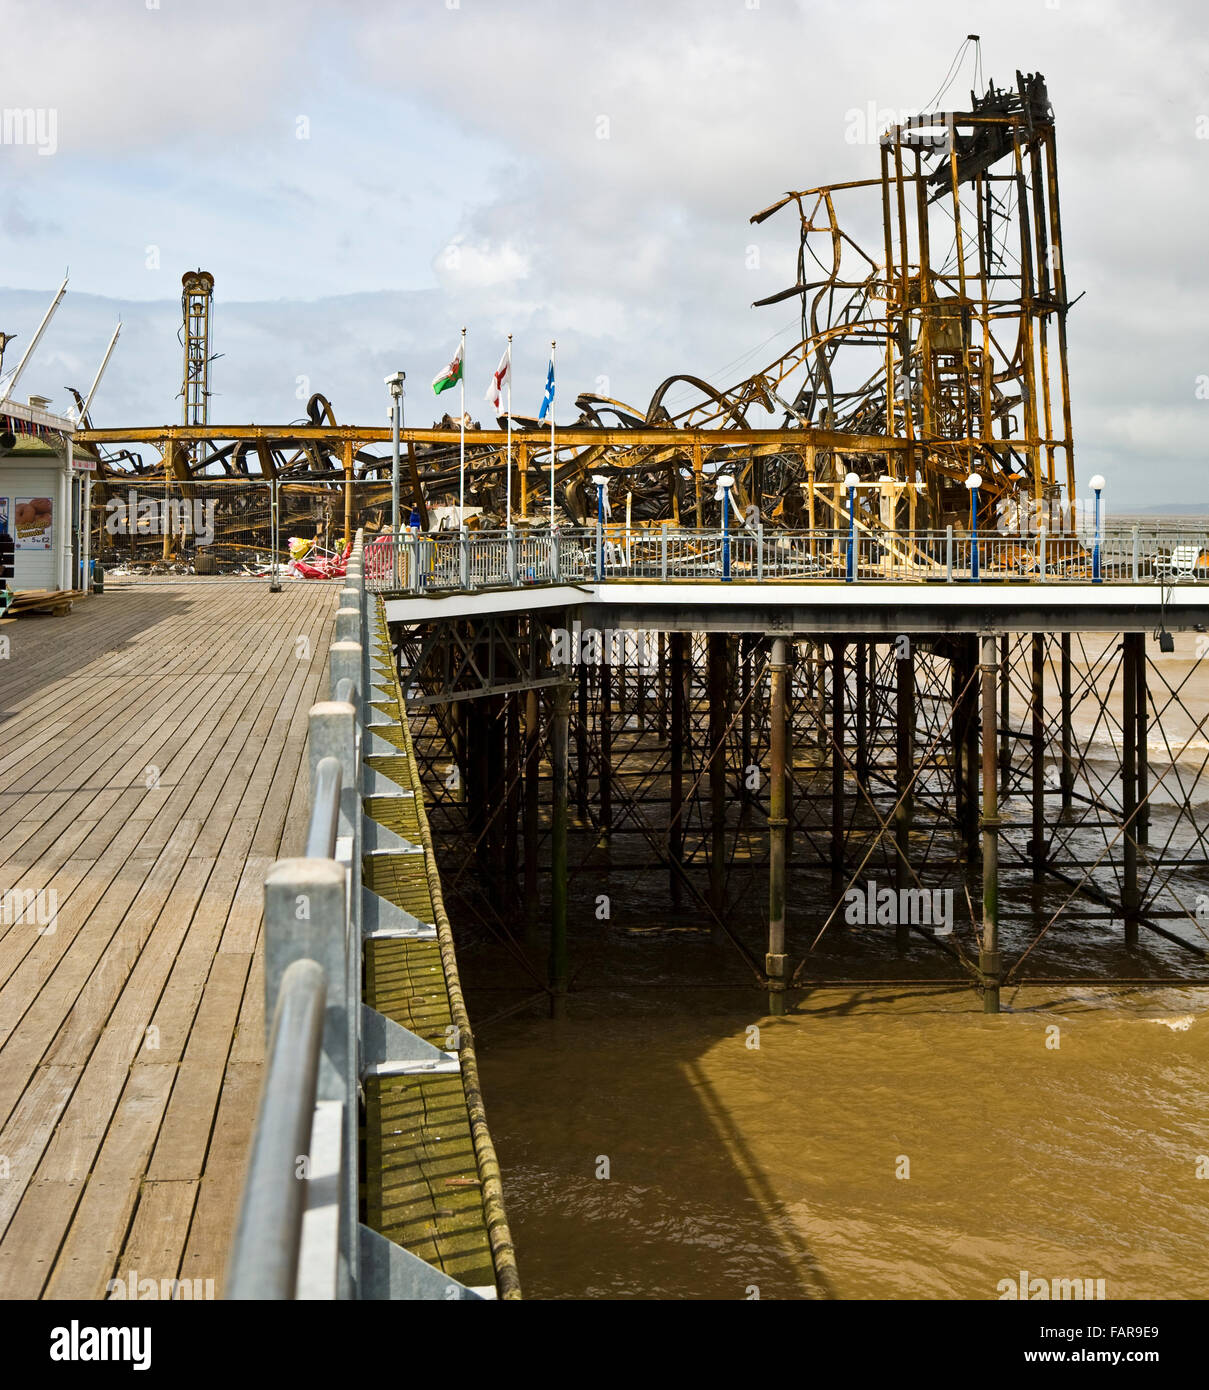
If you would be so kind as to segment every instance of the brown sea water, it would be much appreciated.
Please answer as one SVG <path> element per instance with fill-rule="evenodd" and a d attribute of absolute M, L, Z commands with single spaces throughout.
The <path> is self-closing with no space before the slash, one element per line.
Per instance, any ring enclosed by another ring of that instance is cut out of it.
<path fill-rule="evenodd" d="M 460 961 L 477 1036 L 485 1096 L 526 1296 L 542 1298 L 998 1298 L 1000 1281 L 1020 1277 L 1104 1279 L 1108 1298 L 1204 1298 L 1209 1287 L 1209 988 L 1091 984 L 1090 979 L 1209 976 L 1202 959 L 1144 931 L 1137 950 L 1125 950 L 1120 920 L 1076 919 L 1090 908 L 1058 883 L 1035 888 L 1025 867 L 1004 856 L 1004 948 L 1012 959 L 1053 919 L 1030 959 L 1034 975 L 1080 982 L 1006 988 L 1003 1015 L 988 1018 L 970 985 L 940 983 L 962 974 L 954 961 L 923 945 L 898 959 L 884 934 L 829 928 L 810 960 L 811 978 L 893 980 L 893 984 L 823 984 L 791 994 L 789 1014 L 775 1018 L 738 952 L 712 943 L 698 906 L 669 907 L 666 872 L 644 872 L 623 834 L 605 852 L 587 835 L 572 835 L 570 895 L 572 986 L 567 1019 L 552 1022 L 516 957 L 486 934 L 461 930 Z M 1163 767 L 1168 785 L 1157 789 L 1144 879 L 1164 853 L 1194 835 L 1175 813 L 1185 796 L 1205 820 L 1208 687 L 1194 634 L 1180 634 L 1175 655 L 1152 660 L 1183 697 L 1149 738 L 1154 779 Z M 837 899 L 825 874 L 800 865 L 789 877 L 790 952 L 800 960 Z M 736 933 L 756 955 L 762 950 L 767 869 L 735 858 L 728 877 Z M 1090 708 L 1076 710 L 1077 741 L 1087 752 L 1086 788 L 1119 764 L 1119 734 Z M 1106 890 L 1117 883 L 1112 857 L 1091 871 L 1107 842 L 1104 830 L 1087 827 L 1068 834 L 1070 852 Z M 976 952 L 977 879 L 957 893 L 955 940 L 968 956 Z M 1173 884 L 1188 908 L 1209 883 L 1200 869 L 1177 872 Z M 1165 923 L 1185 939 L 1209 945 L 1195 922 Z M 1028 804 L 1012 796 L 1003 809 L 1009 821 L 1028 822 Z M 1098 649 L 1075 645 L 1075 671 L 1099 663 Z M 594 914 L 601 892 L 611 895 L 609 919 Z M 545 969 L 540 945 L 529 952 L 535 974 Z M 1164 700 L 1154 671 L 1151 697 Z"/>

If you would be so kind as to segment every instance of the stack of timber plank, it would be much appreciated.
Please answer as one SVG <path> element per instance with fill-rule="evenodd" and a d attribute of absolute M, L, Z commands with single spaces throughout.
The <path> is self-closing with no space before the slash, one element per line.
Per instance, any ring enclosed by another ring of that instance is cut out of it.
<path fill-rule="evenodd" d="M 85 596 L 85 590 L 48 590 L 42 589 L 17 591 L 6 615 L 13 617 L 34 613 L 48 613 L 60 616 L 70 611 L 74 600 Z"/>

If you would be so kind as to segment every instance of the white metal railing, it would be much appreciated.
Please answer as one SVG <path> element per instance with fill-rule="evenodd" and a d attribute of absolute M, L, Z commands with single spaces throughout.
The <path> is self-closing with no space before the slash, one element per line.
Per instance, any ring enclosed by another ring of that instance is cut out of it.
<path fill-rule="evenodd" d="M 723 531 L 659 527 L 637 529 L 608 525 L 597 528 L 386 534 L 365 547 L 365 586 L 374 592 L 422 593 L 560 583 L 659 580 L 670 581 L 912 583 L 1053 583 L 1164 584 L 1209 582 L 1209 532 L 1105 528 L 1097 539 L 1089 534 L 1012 534 L 990 531 L 973 536 L 964 531 L 872 532 L 866 529 L 794 531 L 760 527 Z"/>

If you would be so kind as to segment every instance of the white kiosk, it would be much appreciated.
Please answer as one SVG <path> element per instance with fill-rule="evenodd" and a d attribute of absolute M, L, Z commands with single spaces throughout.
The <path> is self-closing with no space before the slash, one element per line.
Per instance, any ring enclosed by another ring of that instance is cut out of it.
<path fill-rule="evenodd" d="M 74 420 L 51 413 L 46 398 L 31 395 L 27 404 L 6 400 L 0 407 L 0 527 L 13 536 L 15 571 L 12 586 L 15 592 L 42 590 L 86 590 L 89 565 L 88 509 L 91 471 L 96 462 L 91 452 L 73 447 Z"/>

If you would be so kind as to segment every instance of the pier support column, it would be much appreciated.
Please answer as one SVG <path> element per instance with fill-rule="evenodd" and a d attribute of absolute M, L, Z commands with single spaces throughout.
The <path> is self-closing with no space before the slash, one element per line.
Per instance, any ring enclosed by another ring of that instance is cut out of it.
<path fill-rule="evenodd" d="M 1136 642 L 1136 765 L 1138 802 L 1139 808 L 1136 819 L 1137 833 L 1136 839 L 1139 846 L 1148 846 L 1150 816 L 1148 762 L 1148 714 L 1146 636 L 1144 632 L 1133 634 Z"/>
<path fill-rule="evenodd" d="M 577 696 L 575 738 L 576 752 L 576 797 L 578 818 L 583 824 L 589 820 L 588 793 L 589 771 L 589 669 L 586 663 L 581 663 L 577 675 Z"/>
<path fill-rule="evenodd" d="M 1071 637 L 1069 633 L 1062 633 L 1061 640 L 1060 692 L 1061 789 L 1062 795 L 1061 809 L 1064 816 L 1071 812 L 1073 797 L 1074 766 L 1072 750 L 1072 694 Z"/>
<path fill-rule="evenodd" d="M 539 697 L 537 689 L 529 689 L 525 694 L 525 752 L 523 813 L 525 937 L 527 945 L 536 945 L 539 932 L 538 865 L 539 797 L 540 753 L 539 734 Z"/>
<path fill-rule="evenodd" d="M 453 800 L 458 804 L 466 804 L 467 763 L 466 754 L 466 702 L 452 701 L 449 706 L 451 729 L 450 745 L 453 754 L 456 776 Z"/>
<path fill-rule="evenodd" d="M 845 764 L 844 754 L 845 736 L 845 690 L 846 682 L 844 661 L 845 645 L 843 641 L 834 641 L 831 645 L 831 697 L 832 703 L 831 800 L 830 865 L 833 890 L 842 886 L 844 874 L 845 823 L 844 818 Z"/>
<path fill-rule="evenodd" d="M 686 672 L 685 653 L 686 637 L 682 632 L 669 633 L 670 655 L 670 792 L 668 841 L 670 866 L 670 887 L 673 906 L 680 907 L 682 893 L 681 872 L 684 836 L 683 811 L 683 779 L 685 740 L 685 682 Z"/>
<path fill-rule="evenodd" d="M 607 648 L 602 651 L 598 710 L 600 757 L 598 782 L 601 840 L 607 844 L 612 833 L 612 732 L 613 669 L 611 660 L 612 654 Z"/>
<path fill-rule="evenodd" d="M 978 787 L 980 758 L 979 737 L 979 692 L 977 680 L 980 663 L 979 637 L 970 633 L 964 640 L 966 651 L 963 667 L 964 675 L 963 684 L 969 682 L 964 702 L 965 706 L 964 735 L 965 739 L 964 773 L 965 779 L 963 839 L 965 844 L 967 863 L 976 863 L 979 857 L 979 791 Z"/>
<path fill-rule="evenodd" d="M 784 1013 L 786 964 L 785 943 L 786 911 L 785 850 L 786 832 L 786 761 L 788 728 L 786 695 L 787 661 L 786 640 L 778 637 L 773 642 L 770 670 L 770 771 L 768 824 L 769 836 L 769 913 L 768 948 L 764 969 L 768 978 L 770 1012 L 775 1015 Z"/>
<path fill-rule="evenodd" d="M 1139 906 L 1137 836 L 1137 747 L 1138 633 L 1126 633 L 1123 640 L 1122 691 L 1123 714 L 1122 793 L 1123 841 L 1123 902 L 1125 942 L 1128 947 L 1137 945 Z"/>
<path fill-rule="evenodd" d="M 1000 659 L 999 684 L 999 759 L 1000 797 L 1006 797 L 1008 790 L 1012 756 L 1010 732 L 1011 645 L 1011 638 L 1005 634 L 999 638 Z"/>
<path fill-rule="evenodd" d="M 795 738 L 795 721 L 797 710 L 795 703 L 795 676 L 799 665 L 800 652 L 796 643 L 790 637 L 786 642 L 787 669 L 786 674 L 786 718 L 789 730 L 786 759 L 785 792 L 785 855 L 787 867 L 792 863 L 794 851 L 793 835 L 794 803 L 795 788 L 794 783 L 794 761 L 797 742 Z"/>
<path fill-rule="evenodd" d="M 661 631 L 658 635 L 657 700 L 657 727 L 659 738 L 666 741 L 668 734 L 667 677 L 667 634 Z"/>
<path fill-rule="evenodd" d="M 996 682 L 998 667 L 995 637 L 982 637 L 982 862 L 983 918 L 979 968 L 984 984 L 983 1006 L 986 1013 L 999 1013 L 1002 964 L 999 947 L 998 860 L 998 777 L 996 739 Z"/>
<path fill-rule="evenodd" d="M 1033 883 L 1038 884 L 1044 883 L 1046 859 L 1045 775 L 1044 762 L 1044 686 L 1045 634 L 1033 633 L 1031 647 L 1031 681 L 1030 704 L 1031 726 L 1030 746 L 1031 764 L 1032 824 L 1031 855 Z"/>
<path fill-rule="evenodd" d="M 505 783 L 507 804 L 506 821 L 502 829 L 504 879 L 508 886 L 509 910 L 514 914 L 517 906 L 517 884 L 515 869 L 519 859 L 519 828 L 521 799 L 520 776 L 522 760 L 520 725 L 520 693 L 515 692 L 505 697 L 507 704 Z"/>
<path fill-rule="evenodd" d="M 553 791 L 551 851 L 551 920 L 549 970 L 549 982 L 551 993 L 551 1016 L 556 1019 L 565 1017 L 568 978 L 567 903 L 568 746 L 570 697 L 569 684 L 554 686 L 552 735 Z"/>
<path fill-rule="evenodd" d="M 729 709 L 727 678 L 728 637 L 724 634 L 710 633 L 707 640 L 708 717 L 711 844 L 709 861 L 711 906 L 718 919 L 726 919 L 726 819 L 727 797 L 726 734 Z M 725 934 L 715 920 L 711 929 L 715 944 L 725 944 Z"/>
<path fill-rule="evenodd" d="M 909 858 L 910 832 L 913 820 L 913 797 L 915 710 L 915 671 L 914 648 L 912 643 L 905 654 L 896 659 L 896 804 L 894 833 L 896 854 L 895 863 L 895 884 L 900 892 L 910 886 Z M 910 924 L 900 920 L 896 926 L 896 950 L 900 955 L 906 953 L 910 942 Z"/>
<path fill-rule="evenodd" d="M 740 666 L 740 748 L 741 772 L 739 781 L 741 801 L 744 807 L 744 812 L 754 797 L 748 787 L 747 770 L 753 763 L 752 719 L 754 698 L 752 694 L 752 655 L 753 639 L 742 635 L 738 639 L 738 658 Z"/>
<path fill-rule="evenodd" d="M 869 775 L 869 714 L 868 705 L 869 693 L 867 643 L 861 640 L 854 645 L 856 723 L 855 730 L 855 762 L 858 798 L 861 790 L 868 791 Z"/>

